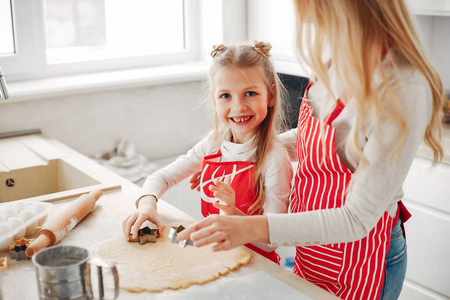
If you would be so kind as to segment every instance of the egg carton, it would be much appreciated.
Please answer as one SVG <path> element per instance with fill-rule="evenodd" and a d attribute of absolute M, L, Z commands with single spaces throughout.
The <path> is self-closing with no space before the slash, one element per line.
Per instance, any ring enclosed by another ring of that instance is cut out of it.
<path fill-rule="evenodd" d="M 15 201 L 11 203 L 0 204 L 0 251 L 9 251 L 9 245 L 14 241 L 26 237 L 30 237 L 34 236 L 36 229 L 44 224 L 50 210 L 54 206 L 50 203 L 25 201 Z"/>

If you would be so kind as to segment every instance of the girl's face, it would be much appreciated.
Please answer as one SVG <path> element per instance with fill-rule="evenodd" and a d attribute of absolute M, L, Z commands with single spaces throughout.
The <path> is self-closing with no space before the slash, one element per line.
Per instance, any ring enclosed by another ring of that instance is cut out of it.
<path fill-rule="evenodd" d="M 243 69 L 227 67 L 219 71 L 215 76 L 213 82 L 213 89 L 211 92 L 214 102 L 216 112 L 221 122 L 230 127 L 233 137 L 233 142 L 238 143 L 244 143 L 251 139 L 257 132 L 259 124 L 265 119 L 269 107 L 273 106 L 273 101 L 268 89 L 262 76 L 263 72 L 261 67 L 255 67 Z"/>

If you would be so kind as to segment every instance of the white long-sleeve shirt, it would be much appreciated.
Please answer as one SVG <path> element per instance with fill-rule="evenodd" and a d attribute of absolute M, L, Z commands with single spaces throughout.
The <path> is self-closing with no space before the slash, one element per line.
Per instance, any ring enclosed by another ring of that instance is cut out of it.
<path fill-rule="evenodd" d="M 274 246 L 302 246 L 356 241 L 366 236 L 386 210 L 392 218 L 396 216 L 397 202 L 403 198 L 402 186 L 419 146 L 423 140 L 426 127 L 430 121 L 432 108 L 432 99 L 431 90 L 427 81 L 420 73 L 414 71 L 404 62 L 395 56 L 395 52 L 391 50 L 388 55 L 399 62 L 399 68 L 393 70 L 386 67 L 385 72 L 404 82 L 397 92 L 397 97 L 404 116 L 410 127 L 406 140 L 396 162 L 391 154 L 400 139 L 400 126 L 392 120 L 384 120 L 381 126 L 381 136 L 377 137 L 372 128 L 361 134 L 358 138 L 363 153 L 370 163 L 367 167 L 359 168 L 355 174 L 344 205 L 340 208 L 312 211 L 286 215 L 268 214 L 270 242 Z M 351 99 L 339 116 L 332 122 L 332 126 L 336 128 L 335 143 L 337 154 L 350 170 L 349 159 L 354 159 L 359 164 L 359 157 L 348 158 L 345 149 L 345 145 L 349 135 L 354 116 Z M 285 133 L 280 137 L 292 157 L 296 155 L 296 147 L 297 129 Z M 311 103 L 323 95 L 323 85 L 314 83 L 311 87 L 308 94 L 308 98 Z M 318 110 L 314 107 L 313 116 L 317 117 Z"/>
<path fill-rule="evenodd" d="M 255 162 L 255 156 L 256 148 L 253 143 L 254 137 L 242 145 L 230 142 L 231 138 L 231 131 L 227 129 L 221 142 L 213 139 L 212 131 L 207 137 L 203 139 L 184 155 L 179 156 L 174 162 L 152 174 L 148 177 L 143 186 L 141 197 L 145 195 L 153 195 L 158 199 L 171 187 L 182 181 L 196 172 L 201 171 L 203 158 L 208 155 L 215 154 L 221 149 L 221 161 L 242 161 Z M 285 148 L 279 142 L 274 142 L 263 167 L 262 175 L 266 197 L 264 205 L 264 214 L 271 213 L 275 214 L 282 213 L 287 213 L 289 204 L 289 199 L 293 174 L 291 162 L 288 154 Z M 254 245 L 267 252 L 272 251 L 277 247 L 269 247 L 266 245 L 256 244 Z"/>

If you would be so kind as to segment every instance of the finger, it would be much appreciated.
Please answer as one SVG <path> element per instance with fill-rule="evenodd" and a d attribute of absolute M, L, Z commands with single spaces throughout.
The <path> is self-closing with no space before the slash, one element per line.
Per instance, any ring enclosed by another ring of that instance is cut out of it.
<path fill-rule="evenodd" d="M 131 235 L 132 233 L 132 238 L 135 239 L 138 237 L 138 232 L 143 223 L 148 219 L 143 215 L 141 213 L 136 220 L 133 225 Z"/>
<path fill-rule="evenodd" d="M 199 189 L 199 182 L 194 182 L 190 184 L 190 189 L 192 190 L 196 189 Z"/>
<path fill-rule="evenodd" d="M 159 233 L 161 236 L 166 226 L 165 225 L 162 219 L 159 215 L 160 214 L 157 214 L 154 219 L 154 223 L 158 228 Z"/>
<path fill-rule="evenodd" d="M 213 235 L 217 233 L 217 232 L 221 232 L 220 226 L 215 225 L 217 224 L 212 223 L 212 224 L 205 226 L 195 232 L 191 233 L 190 238 L 195 242 Z"/>
<path fill-rule="evenodd" d="M 127 219 L 124 220 L 122 224 L 123 224 L 122 229 L 123 227 L 123 232 L 127 241 L 129 241 L 129 237 L 131 229 L 131 228 L 135 222 L 137 218 L 137 214 L 133 213 L 135 214 L 130 215 Z"/>
<path fill-rule="evenodd" d="M 199 185 L 200 187 L 201 172 L 197 172 L 191 176 L 189 180 L 190 184 L 190 187 L 192 190 L 197 188 L 197 190 L 201 190 L 200 189 Z"/>
<path fill-rule="evenodd" d="M 216 231 L 211 234 L 207 235 L 206 235 L 200 238 L 194 239 L 194 244 L 196 247 L 200 247 L 213 243 L 223 243 L 225 239 L 224 240 L 224 236 L 223 232 L 217 231 Z"/>
<path fill-rule="evenodd" d="M 230 240 L 222 240 L 224 241 L 220 242 L 213 246 L 212 250 L 216 252 L 218 251 L 231 250 L 229 249 L 233 248 Z"/>
<path fill-rule="evenodd" d="M 126 232 L 126 224 L 128 220 L 131 217 L 129 216 L 125 218 L 122 222 L 122 231 L 127 242 L 129 239 L 129 238 Z"/>
<path fill-rule="evenodd" d="M 163 235 L 163 233 L 166 227 L 167 226 L 163 224 L 161 225 L 157 225 L 159 233 L 159 235 Z"/>
<path fill-rule="evenodd" d="M 202 172 L 197 172 L 195 173 L 191 176 L 189 181 L 190 183 L 194 183 L 198 181 L 200 179 L 201 173 Z"/>
<path fill-rule="evenodd" d="M 221 188 L 225 190 L 230 193 L 234 193 L 234 189 L 231 187 L 229 183 L 220 181 L 215 181 L 214 184 L 217 185 L 218 188 Z M 210 190 L 213 186 L 214 188 L 214 185 L 210 185 Z M 225 177 L 228 178 L 229 178 L 229 176 Z"/>
<path fill-rule="evenodd" d="M 213 206 L 220 210 L 225 211 L 227 214 L 227 210 L 229 209 L 229 206 L 227 205 L 222 204 L 219 202 L 215 202 L 214 201 Z"/>
<path fill-rule="evenodd" d="M 228 206 L 229 207 L 235 207 L 235 201 L 234 194 L 231 194 L 226 192 L 222 190 L 215 192 L 212 195 L 220 201 L 217 201 L 219 204 Z M 214 206 L 214 203 L 213 204 Z"/>
<path fill-rule="evenodd" d="M 215 185 L 210 185 L 209 188 L 210 191 L 213 192 L 214 197 L 221 199 L 219 200 L 224 200 L 225 198 L 230 199 L 226 202 L 234 201 L 234 195 L 235 195 L 234 191 L 227 188 L 214 186 Z"/>
<path fill-rule="evenodd" d="M 196 222 L 192 224 L 185 229 L 179 233 L 178 232 L 177 239 L 178 241 L 183 240 L 189 238 L 191 234 L 200 230 L 203 228 L 211 225 L 211 217 L 208 217 L 204 219 Z"/>
<path fill-rule="evenodd" d="M 229 185 L 231 186 L 231 176 L 227 175 L 229 176 L 226 176 L 224 182 Z"/>
<path fill-rule="evenodd" d="M 193 190 L 195 189 L 200 190 L 200 180 L 197 181 L 192 183 L 191 182 L 190 189 Z"/>
<path fill-rule="evenodd" d="M 213 193 L 214 197 L 220 200 L 229 205 L 232 205 L 234 202 L 234 197 L 230 193 L 222 191 L 217 191 Z"/>

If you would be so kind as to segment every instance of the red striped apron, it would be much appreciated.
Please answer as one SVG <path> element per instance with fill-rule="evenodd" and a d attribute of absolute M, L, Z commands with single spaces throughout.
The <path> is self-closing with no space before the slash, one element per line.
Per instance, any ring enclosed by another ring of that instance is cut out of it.
<path fill-rule="evenodd" d="M 201 193 L 201 207 L 202 215 L 206 217 L 211 214 L 219 214 L 220 210 L 212 205 L 218 200 L 209 189 L 209 185 L 213 184 L 213 180 L 222 180 L 229 175 L 231 176 L 231 186 L 235 192 L 235 206 L 244 213 L 248 215 L 248 209 L 256 201 L 256 189 L 254 186 L 254 171 L 255 163 L 242 161 L 219 162 L 221 154 L 220 151 L 216 154 L 206 156 L 203 160 L 202 167 L 202 171 L 200 183 Z M 266 252 L 250 244 L 246 244 L 245 246 L 278 264 L 281 259 L 275 251 L 270 252 Z"/>
<path fill-rule="evenodd" d="M 383 285 L 385 257 L 389 249 L 391 230 L 394 221 L 386 211 L 376 225 L 365 238 L 354 242 L 296 247 L 296 255 L 294 269 L 294 273 L 343 299 L 378 299 Z M 301 105 L 298 125 L 297 148 L 299 163 L 295 179 L 295 185 L 291 200 L 291 213 L 317 210 L 338 208 L 345 204 L 348 186 L 353 174 L 342 162 L 337 155 L 334 142 L 335 136 L 335 130 L 330 123 L 337 117 L 345 106 L 338 99 L 336 107 L 329 116 L 324 128 L 324 148 L 320 134 L 320 121 L 312 116 L 312 108 L 307 104 L 306 93 Z M 306 91 L 311 87 L 309 83 Z"/>

